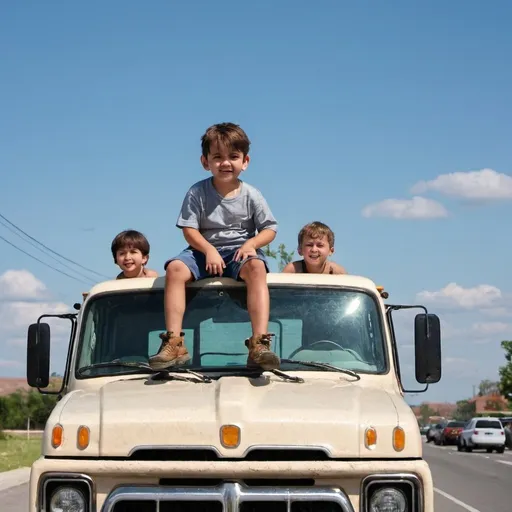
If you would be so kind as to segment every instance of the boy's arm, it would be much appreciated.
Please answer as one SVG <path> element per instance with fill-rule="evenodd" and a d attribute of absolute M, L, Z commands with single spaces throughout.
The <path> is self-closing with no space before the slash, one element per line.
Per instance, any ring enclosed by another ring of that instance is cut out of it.
<path fill-rule="evenodd" d="M 188 244 L 195 249 L 205 254 L 210 250 L 214 248 L 203 236 L 198 229 L 189 227 L 183 227 L 182 229 L 184 237 Z"/>
<path fill-rule="evenodd" d="M 275 239 L 277 232 L 278 224 L 261 192 L 252 188 L 251 199 L 251 206 L 253 210 L 253 217 L 256 229 L 258 234 L 246 241 L 236 253 L 234 259 L 236 261 L 243 260 L 250 256 L 256 256 L 256 250 L 269 244 Z"/>
<path fill-rule="evenodd" d="M 295 266 L 293 262 L 289 262 L 283 269 L 282 272 L 285 273 L 296 273 L 296 271 Z"/>
<path fill-rule="evenodd" d="M 331 267 L 333 268 L 334 274 L 347 274 L 345 268 L 338 264 L 333 262 L 331 262 Z"/>
<path fill-rule="evenodd" d="M 272 229 L 264 229 L 255 236 L 246 241 L 235 254 L 234 259 L 236 261 L 244 260 L 248 257 L 257 255 L 256 250 L 269 244 L 274 240 L 276 236 L 276 232 Z"/>
<path fill-rule="evenodd" d="M 202 235 L 199 231 L 202 211 L 201 201 L 200 199 L 201 193 L 200 189 L 197 185 L 190 188 L 185 196 L 176 226 L 182 229 L 184 237 L 190 246 L 206 255 L 206 270 L 210 273 L 217 273 L 222 275 L 222 271 L 225 267 L 225 263 L 216 249 Z"/>

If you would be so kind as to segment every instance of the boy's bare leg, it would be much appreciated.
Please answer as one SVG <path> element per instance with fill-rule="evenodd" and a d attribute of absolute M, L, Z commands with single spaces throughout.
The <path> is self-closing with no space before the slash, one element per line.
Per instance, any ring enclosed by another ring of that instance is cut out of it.
<path fill-rule="evenodd" d="M 158 353 L 149 359 L 150 366 L 155 369 L 161 369 L 185 363 L 191 358 L 184 344 L 184 335 L 182 331 L 182 325 L 186 302 L 186 283 L 192 280 L 192 275 L 189 269 L 182 261 L 174 260 L 167 266 L 164 296 L 164 305 L 166 329 L 166 333 L 161 334 L 162 343 Z"/>
<path fill-rule="evenodd" d="M 194 279 L 187 266 L 181 260 L 174 260 L 167 266 L 166 273 L 166 277 L 164 295 L 164 303 L 166 330 L 169 332 L 180 333 L 182 329 L 182 325 L 186 304 L 186 284 Z"/>
<path fill-rule="evenodd" d="M 268 332 L 269 310 L 270 297 L 266 279 L 266 270 L 263 261 L 256 259 L 251 259 L 242 266 L 240 273 L 240 278 L 245 281 L 247 288 L 247 305 L 252 327 L 252 337 L 247 339 L 245 343 L 249 350 L 249 354 L 247 364 L 250 366 L 258 365 L 267 370 L 275 369 L 279 367 L 280 363 L 279 357 L 270 350 L 271 340 L 271 336 Z"/>

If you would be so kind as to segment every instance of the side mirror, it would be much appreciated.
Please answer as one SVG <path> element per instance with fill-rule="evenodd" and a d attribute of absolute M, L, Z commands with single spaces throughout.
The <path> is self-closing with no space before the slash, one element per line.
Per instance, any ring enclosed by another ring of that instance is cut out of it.
<path fill-rule="evenodd" d="M 439 382 L 441 378 L 441 345 L 440 322 L 438 316 L 434 314 L 418 314 L 415 318 L 415 365 L 416 379 L 419 383 L 426 384 L 430 384 Z"/>
<path fill-rule="evenodd" d="M 28 329 L 27 340 L 27 381 L 30 386 L 36 388 L 46 388 L 49 384 L 50 360 L 50 326 L 46 323 L 36 323 L 30 325 Z"/>

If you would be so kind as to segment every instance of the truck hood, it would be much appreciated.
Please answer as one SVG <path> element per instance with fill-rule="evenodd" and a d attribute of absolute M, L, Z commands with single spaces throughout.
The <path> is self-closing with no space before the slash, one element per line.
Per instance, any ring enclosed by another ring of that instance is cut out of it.
<path fill-rule="evenodd" d="M 184 448 L 211 448 L 219 458 L 243 458 L 254 448 L 320 449 L 333 458 L 346 458 L 407 457 L 407 449 L 397 454 L 392 445 L 392 430 L 399 424 L 398 401 L 384 390 L 366 385 L 362 381 L 350 382 L 347 377 L 330 374 L 326 377 L 307 378 L 304 383 L 285 382 L 273 376 L 254 379 L 243 377 L 224 377 L 209 383 L 174 381 L 155 381 L 146 377 L 112 381 L 95 391 L 78 390 L 68 393 L 59 403 L 48 420 L 44 446 L 45 455 L 62 456 L 128 457 L 139 449 Z M 237 425 L 240 429 L 240 444 L 235 448 L 224 448 L 220 441 L 220 430 L 223 425 Z M 90 445 L 82 451 L 77 448 L 77 430 L 82 424 L 90 429 Z M 51 446 L 51 430 L 57 422 L 64 427 L 63 444 L 56 449 Z M 377 446 L 372 449 L 365 448 L 364 431 L 371 426 L 377 429 Z M 418 456 L 414 438 L 410 449 Z M 409 409 L 407 405 L 401 412 L 406 415 Z"/>

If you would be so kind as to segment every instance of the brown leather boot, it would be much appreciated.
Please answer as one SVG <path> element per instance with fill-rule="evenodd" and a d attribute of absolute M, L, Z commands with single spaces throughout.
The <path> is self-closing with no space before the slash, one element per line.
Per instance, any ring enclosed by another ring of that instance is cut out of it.
<path fill-rule="evenodd" d="M 278 369 L 280 365 L 280 358 L 270 350 L 271 340 L 272 334 L 264 334 L 262 335 L 253 335 L 252 337 L 245 340 L 245 345 L 248 347 L 249 351 L 247 362 L 247 367 L 260 367 L 264 370 Z"/>
<path fill-rule="evenodd" d="M 186 363 L 190 358 L 188 351 L 184 344 L 184 334 L 182 331 L 179 336 L 174 336 L 173 333 L 168 331 L 159 335 L 162 340 L 160 348 L 157 354 L 153 356 L 149 359 L 149 364 L 153 369 L 158 370 L 180 365 Z"/>

